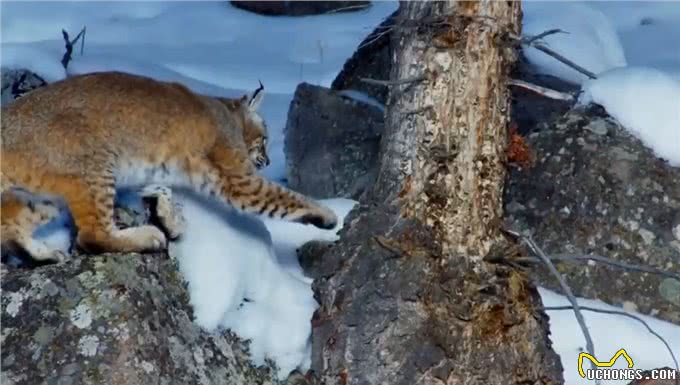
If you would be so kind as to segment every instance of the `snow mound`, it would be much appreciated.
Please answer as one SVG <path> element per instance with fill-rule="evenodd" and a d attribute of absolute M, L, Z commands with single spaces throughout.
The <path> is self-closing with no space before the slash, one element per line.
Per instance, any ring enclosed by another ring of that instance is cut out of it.
<path fill-rule="evenodd" d="M 287 268 L 278 262 L 272 237 L 262 221 L 252 216 L 241 214 L 230 208 L 195 199 L 188 194 L 176 194 L 177 200 L 181 202 L 186 223 L 186 232 L 179 241 L 171 244 L 171 254 L 179 260 L 180 269 L 187 280 L 196 323 L 210 332 L 228 328 L 242 338 L 250 340 L 250 355 L 256 365 L 263 365 L 266 357 L 277 363 L 280 378 L 285 378 L 290 372 L 298 367 L 304 370 L 309 369 L 311 353 L 311 318 L 318 305 L 314 299 L 310 280 L 301 276 L 299 264 L 295 270 L 291 265 L 295 250 L 284 247 L 289 264 Z M 337 229 L 328 231 L 313 229 L 308 226 L 282 223 L 272 226 L 276 238 L 290 240 L 296 247 L 318 235 L 329 240 L 337 239 Z M 349 200 L 335 200 L 335 211 L 341 218 L 348 210 Z"/>
<path fill-rule="evenodd" d="M 626 61 L 621 43 L 616 31 L 608 18 L 600 11 L 581 3 L 561 2 L 526 2 L 522 4 L 524 10 L 523 35 L 537 35 L 548 30 L 558 28 L 569 34 L 560 33 L 547 36 L 544 40 L 551 49 L 588 70 L 596 74 L 606 71 L 613 68 L 626 66 Z M 555 76 L 572 83 L 580 84 L 589 78 L 540 51 L 531 47 L 526 47 L 523 52 L 529 62 L 535 66 L 539 72 Z"/>
<path fill-rule="evenodd" d="M 667 349 L 659 339 L 649 333 L 643 324 L 636 320 L 623 316 L 582 311 L 595 348 L 595 357 L 601 360 L 609 360 L 619 349 L 624 348 L 633 360 L 635 369 L 653 369 L 666 366 L 674 368 L 674 363 Z M 554 343 L 553 347 L 560 356 L 564 371 L 565 384 L 578 385 L 592 385 L 592 381 L 579 377 L 577 365 L 577 359 L 580 352 L 585 351 L 585 339 L 572 310 L 547 311 L 550 318 L 551 339 Z M 676 325 L 634 312 L 627 311 L 627 313 L 641 318 L 655 331 L 664 338 L 673 350 L 676 356 L 680 356 L 680 334 Z M 570 305 L 566 297 L 546 289 L 538 288 L 544 306 L 549 307 Z M 607 310 L 622 311 L 624 310 L 607 304 L 600 301 L 577 298 L 579 305 Z M 621 381 L 601 381 L 607 385 L 625 385 L 631 381 L 623 380 Z M 613 368 L 618 369 L 626 368 L 625 360 L 619 359 Z"/>
<path fill-rule="evenodd" d="M 583 87 L 583 93 L 579 99 L 580 103 L 596 103 L 602 105 L 612 117 L 616 118 L 622 125 L 649 147 L 660 157 L 667 159 L 672 166 L 680 166 L 680 82 L 656 69 L 640 67 L 628 67 L 616 69 L 600 74 L 598 78 L 585 83 Z"/>

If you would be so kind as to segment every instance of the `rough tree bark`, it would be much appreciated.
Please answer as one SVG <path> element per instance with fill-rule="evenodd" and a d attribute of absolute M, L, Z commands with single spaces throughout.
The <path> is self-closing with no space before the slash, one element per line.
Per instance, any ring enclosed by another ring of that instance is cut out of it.
<path fill-rule="evenodd" d="M 320 384 L 380 384 L 401 385 L 434 384 L 562 384 L 561 364 L 549 341 L 547 317 L 541 309 L 541 300 L 525 275 L 508 267 L 484 262 L 483 257 L 512 249 L 501 231 L 504 151 L 509 112 L 509 93 L 504 83 L 517 55 L 502 39 L 510 33 L 520 33 L 520 2 L 414 2 L 402 2 L 393 39 L 392 73 L 386 120 L 386 133 L 381 145 L 381 167 L 376 187 L 350 216 L 340 241 L 326 253 L 314 287 L 321 306 L 313 322 L 313 369 Z M 396 82 L 405 79 L 423 79 L 410 82 Z"/>

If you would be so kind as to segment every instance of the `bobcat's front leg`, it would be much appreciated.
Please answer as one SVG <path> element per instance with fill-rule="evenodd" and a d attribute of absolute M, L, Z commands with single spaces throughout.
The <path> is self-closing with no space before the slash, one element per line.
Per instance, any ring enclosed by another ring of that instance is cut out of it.
<path fill-rule="evenodd" d="M 160 185 L 149 185 L 141 189 L 140 194 L 142 198 L 154 198 L 156 201 L 155 213 L 161 225 L 167 232 L 168 237 L 172 240 L 179 238 L 185 230 L 185 223 L 180 203 L 172 200 L 172 191 L 169 187 Z"/>
<path fill-rule="evenodd" d="M 270 181 L 257 174 L 247 157 L 240 162 L 232 160 L 232 167 L 226 168 L 219 157 L 212 161 L 198 158 L 188 159 L 186 163 L 189 167 L 188 172 L 192 184 L 195 190 L 207 196 L 218 197 L 235 208 L 241 211 L 304 224 L 310 224 L 323 229 L 334 229 L 337 224 L 337 218 L 334 212 L 299 193 L 293 191 Z"/>

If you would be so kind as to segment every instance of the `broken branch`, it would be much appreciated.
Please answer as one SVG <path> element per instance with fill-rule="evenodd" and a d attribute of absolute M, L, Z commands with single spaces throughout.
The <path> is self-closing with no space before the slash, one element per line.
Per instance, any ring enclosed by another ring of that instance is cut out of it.
<path fill-rule="evenodd" d="M 574 95 L 558 91 L 521 80 L 515 79 L 508 80 L 508 84 L 511 85 L 527 89 L 547 98 L 572 102 L 576 99 Z"/>

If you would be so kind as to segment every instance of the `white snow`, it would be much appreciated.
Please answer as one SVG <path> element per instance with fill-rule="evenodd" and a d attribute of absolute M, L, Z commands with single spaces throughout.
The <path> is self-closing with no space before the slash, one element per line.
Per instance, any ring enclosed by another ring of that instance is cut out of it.
<path fill-rule="evenodd" d="M 595 348 L 595 357 L 600 361 L 608 361 L 621 348 L 625 349 L 633 360 L 635 369 L 652 369 L 662 367 L 676 367 L 667 349 L 659 339 L 648 332 L 642 323 L 629 317 L 582 311 Z M 554 343 L 553 347 L 560 356 L 564 371 L 565 384 L 573 385 L 582 384 L 592 384 L 592 381 L 581 378 L 578 373 L 577 360 L 580 352 L 585 352 L 585 340 L 572 310 L 556 310 L 547 312 L 550 318 L 551 339 Z M 678 326 L 655 318 L 628 311 L 628 313 L 642 319 L 669 344 L 675 356 L 680 359 L 680 330 Z M 538 288 L 544 305 L 548 307 L 569 305 L 568 299 L 547 289 Z M 578 298 L 578 303 L 583 306 L 607 310 L 623 311 L 623 309 L 608 305 L 600 301 Z M 602 381 L 602 385 L 620 385 L 627 384 L 631 381 Z M 625 368 L 624 359 L 619 359 L 612 368 Z"/>
<path fill-rule="evenodd" d="M 255 364 L 262 365 L 266 357 L 274 360 L 280 369 L 279 374 L 282 378 L 299 366 L 303 371 L 309 368 L 310 351 L 311 318 L 318 305 L 313 298 L 310 280 L 302 276 L 295 255 L 295 247 L 311 239 L 335 240 L 341 224 L 335 229 L 328 231 L 313 229 L 308 226 L 293 224 L 284 225 L 281 221 L 268 221 L 269 229 L 257 218 L 239 213 L 226 207 L 195 199 L 190 193 L 177 196 L 183 207 L 187 230 L 181 239 L 171 245 L 171 255 L 178 258 L 182 272 L 189 283 L 189 290 L 197 324 L 212 332 L 219 328 L 230 329 L 243 338 L 250 340 L 250 353 Z M 323 201 L 342 218 L 350 208 L 345 200 Z M 285 259 L 285 265 L 278 260 Z M 279 241 L 274 244 L 272 237 Z"/>
<path fill-rule="evenodd" d="M 299 18 L 258 16 L 232 7 L 225 2 L 0 2 L 1 64 L 8 67 L 27 67 L 52 82 L 66 76 L 60 62 L 64 48 L 60 31 L 63 27 L 73 36 L 84 26 L 88 26 L 84 56 L 77 47 L 68 71 L 73 74 L 104 70 L 122 70 L 169 81 L 179 81 L 200 93 L 235 97 L 250 91 L 262 81 L 267 92 L 261 113 L 270 127 L 270 154 L 273 164 L 263 173 L 271 179 L 284 180 L 283 129 L 295 86 L 302 81 L 327 86 L 362 39 L 398 6 L 393 2 L 374 2 L 371 8 L 360 12 Z M 183 203 L 188 227 L 184 239 L 171 246 L 189 283 L 197 323 L 210 330 L 229 328 L 250 341 L 254 363 L 261 364 L 266 356 L 274 359 L 281 369 L 279 376 L 284 378 L 291 369 L 309 367 L 310 318 L 317 305 L 312 296 L 309 279 L 302 276 L 294 250 L 311 239 L 335 240 L 337 231 L 324 231 L 308 226 L 255 218 L 197 201 L 185 194 L 176 194 Z M 637 2 L 551 3 L 524 2 L 524 33 L 533 34 L 558 27 L 571 33 L 546 37 L 549 46 L 602 77 L 585 85 L 584 99 L 599 103 L 661 156 L 676 162 L 673 152 L 678 130 L 673 128 L 673 109 L 678 86 L 661 73 L 646 69 L 611 70 L 624 65 L 647 66 L 680 79 L 680 51 L 677 40 L 680 35 L 680 3 Z M 599 357 L 609 358 L 615 350 L 625 347 L 639 369 L 673 365 L 663 347 L 638 322 L 616 316 L 585 313 Z M 584 342 L 571 311 L 551 311 L 550 317 L 553 345 L 562 358 L 568 384 L 587 383 L 576 374 L 576 358 Z M 529 59 L 541 69 L 580 84 L 584 78 L 541 53 L 528 51 Z M 70 245 L 63 218 L 36 232 L 36 237 L 65 250 Z M 675 354 L 680 356 L 680 328 L 648 317 L 643 317 L 676 348 Z M 339 199 L 323 201 L 343 218 L 355 202 Z M 564 298 L 546 290 L 540 290 L 546 306 L 565 304 Z M 367 103 L 376 102 L 350 89 L 343 95 Z M 138 204 L 138 197 L 120 196 L 120 200 L 131 205 Z M 582 305 L 607 306 L 581 299 Z"/>
<path fill-rule="evenodd" d="M 671 165 L 680 166 L 680 82 L 658 70 L 649 68 L 637 67 L 628 67 L 611 70 L 602 74 L 597 79 L 589 81 L 583 85 L 583 93 L 580 99 L 581 104 L 593 102 L 602 105 L 611 116 L 615 118 L 634 135 L 640 139 L 660 157 L 667 159 Z"/>
<path fill-rule="evenodd" d="M 610 20 L 601 12 L 585 4 L 574 2 L 523 2 L 524 17 L 523 22 L 523 35 L 537 35 L 548 30 L 558 28 L 569 33 L 565 34 L 560 33 L 547 36 L 543 39 L 550 48 L 595 74 L 617 67 L 626 66 L 626 61 L 620 40 Z M 543 73 L 552 75 L 577 84 L 589 78 L 540 51 L 532 47 L 526 47 L 524 51 L 526 58 Z"/>
<path fill-rule="evenodd" d="M 581 103 L 595 102 L 601 105 L 627 129 L 639 138 L 659 156 L 668 159 L 671 165 L 680 166 L 680 2 L 525 2 L 524 9 L 523 34 L 534 35 L 557 27 L 570 33 L 550 35 L 544 39 L 552 49 L 597 75 L 598 79 L 590 81 L 583 75 L 534 48 L 526 48 L 524 52 L 528 60 L 542 73 L 550 74 L 574 83 L 581 84 L 584 93 L 580 99 Z"/>

